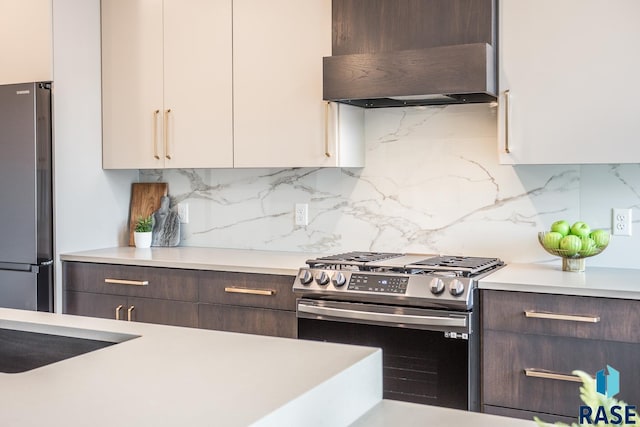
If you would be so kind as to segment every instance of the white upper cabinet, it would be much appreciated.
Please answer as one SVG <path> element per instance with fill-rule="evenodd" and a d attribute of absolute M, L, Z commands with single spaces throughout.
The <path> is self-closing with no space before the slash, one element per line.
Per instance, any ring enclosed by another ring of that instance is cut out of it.
<path fill-rule="evenodd" d="M 232 126 L 231 0 L 102 0 L 103 165 L 106 169 L 185 168 L 231 167 L 233 159 Z"/>
<path fill-rule="evenodd" d="M 640 163 L 640 78 L 640 26 L 637 21 L 640 14 L 640 1 L 634 0 L 500 0 L 499 5 L 499 81 L 500 91 L 498 121 L 499 157 L 502 164 Z"/>
<path fill-rule="evenodd" d="M 52 22 L 52 0 L 0 0 L 0 84 L 9 84 L 39 81 L 53 81 Z"/>
<path fill-rule="evenodd" d="M 323 100 L 322 81 L 323 56 L 331 56 L 331 0 L 233 0 L 234 121 L 234 167 L 310 167 L 333 166 L 358 167 L 364 165 L 364 139 L 363 130 L 364 110 L 344 105 L 330 104 Z"/>
<path fill-rule="evenodd" d="M 322 100 L 322 58 L 331 54 L 331 0 L 102 0 L 103 164 L 104 169 L 271 167 L 306 167 L 333 166 L 360 167 L 364 165 L 364 110 L 344 105 L 329 104 Z"/>

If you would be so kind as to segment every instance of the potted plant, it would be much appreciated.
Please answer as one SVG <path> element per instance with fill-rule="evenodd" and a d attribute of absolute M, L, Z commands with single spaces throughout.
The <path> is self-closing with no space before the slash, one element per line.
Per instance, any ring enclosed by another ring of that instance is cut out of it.
<path fill-rule="evenodd" d="M 139 217 L 136 223 L 134 231 L 134 243 L 137 248 L 148 248 L 151 246 L 152 236 L 153 220 L 151 215 L 146 217 Z"/>

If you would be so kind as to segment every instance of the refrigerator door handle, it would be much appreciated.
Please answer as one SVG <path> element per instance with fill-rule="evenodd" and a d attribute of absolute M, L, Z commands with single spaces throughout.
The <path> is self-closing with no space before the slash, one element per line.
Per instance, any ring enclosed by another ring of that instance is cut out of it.
<path fill-rule="evenodd" d="M 6 263 L 0 262 L 0 270 L 11 271 L 22 272 L 39 273 L 39 265 L 24 264 L 10 263 Z"/>

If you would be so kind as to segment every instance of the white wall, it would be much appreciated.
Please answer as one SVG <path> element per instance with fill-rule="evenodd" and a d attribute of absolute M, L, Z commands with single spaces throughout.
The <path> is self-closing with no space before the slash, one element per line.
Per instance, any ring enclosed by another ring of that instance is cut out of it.
<path fill-rule="evenodd" d="M 54 89 L 53 96 L 54 128 L 55 260 L 62 253 L 125 244 L 131 182 L 137 181 L 137 171 L 102 171 L 101 166 L 101 92 L 100 69 L 100 0 L 53 0 L 54 66 Z M 56 311 L 61 312 L 61 266 L 59 260 L 56 264 Z"/>
<path fill-rule="evenodd" d="M 151 181 L 163 180 L 169 182 L 169 191 L 175 200 L 189 203 L 191 222 L 183 227 L 183 245 L 336 253 L 351 250 L 366 250 L 456 254 L 474 256 L 497 256 L 508 262 L 530 262 L 558 260 L 544 251 L 537 242 L 537 232 L 545 230 L 554 221 L 563 217 L 572 222 L 582 219 L 599 228 L 610 228 L 610 207 L 633 208 L 636 221 L 640 220 L 640 165 L 533 165 L 512 167 L 498 164 L 495 108 L 487 104 L 399 108 L 366 110 L 366 166 L 361 169 L 321 169 L 185 170 L 141 171 L 141 179 Z M 586 261 L 588 265 L 640 268 L 640 226 L 633 237 L 615 237 L 606 252 Z M 294 203 L 308 203 L 310 223 L 305 227 L 294 226 Z"/>

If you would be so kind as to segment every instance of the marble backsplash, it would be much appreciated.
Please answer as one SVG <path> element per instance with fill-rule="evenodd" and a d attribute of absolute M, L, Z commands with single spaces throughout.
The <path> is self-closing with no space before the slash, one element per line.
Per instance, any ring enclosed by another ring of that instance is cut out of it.
<path fill-rule="evenodd" d="M 173 203 L 188 202 L 190 222 L 182 225 L 181 245 L 333 253 L 355 250 L 417 252 L 499 257 L 508 262 L 535 262 L 553 260 L 537 243 L 536 231 L 545 230 L 556 219 L 585 220 L 595 228 L 611 228 L 611 207 L 634 209 L 637 218 L 640 208 L 640 165 L 529 165 L 512 167 L 498 164 L 495 108 L 487 104 L 379 109 L 366 111 L 366 167 L 356 169 L 322 168 L 264 169 L 189 169 L 140 171 L 140 181 L 167 181 Z M 640 268 L 640 237 L 616 237 L 605 252 L 587 261 L 587 265 Z M 295 226 L 293 213 L 295 203 L 309 203 L 309 226 Z"/>

